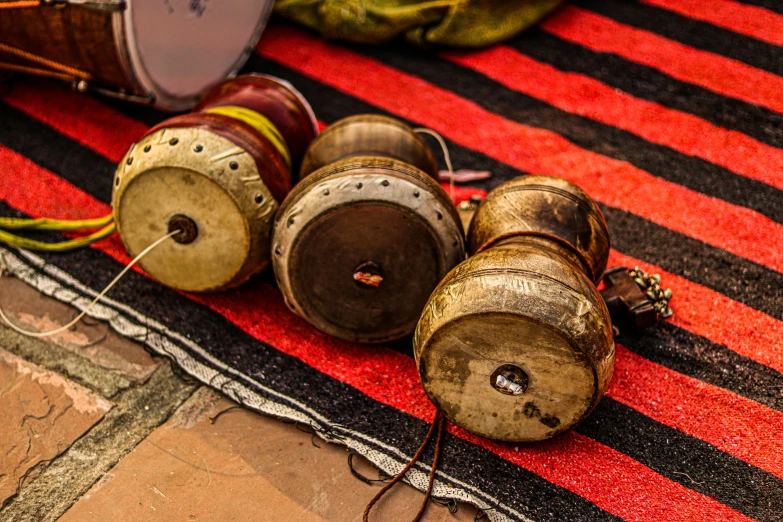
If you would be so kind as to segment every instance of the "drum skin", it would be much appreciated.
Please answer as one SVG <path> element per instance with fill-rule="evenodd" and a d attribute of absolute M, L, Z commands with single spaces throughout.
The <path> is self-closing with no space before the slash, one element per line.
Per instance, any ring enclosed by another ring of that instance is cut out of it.
<path fill-rule="evenodd" d="M 395 119 L 373 115 L 359 115 L 335 123 L 312 143 L 302 163 L 302 179 L 282 204 L 276 218 L 273 235 L 273 264 L 277 280 L 289 308 L 322 331 L 343 339 L 367 343 L 389 341 L 412 333 L 428 296 L 446 273 L 465 258 L 464 238 L 459 217 L 454 205 L 435 179 L 437 165 L 427 144 L 407 126 Z"/>
<path fill-rule="evenodd" d="M 574 185 L 556 178 L 530 176 L 505 183 L 492 191 L 480 206 L 468 232 L 473 256 L 449 273 L 430 298 L 418 323 L 414 339 L 414 353 L 424 388 L 434 404 L 456 424 L 469 431 L 494 440 L 524 442 L 548 439 L 574 427 L 594 409 L 610 382 L 614 360 L 613 332 L 608 311 L 594 283 L 594 275 L 604 268 L 608 254 L 608 231 L 600 211 L 584 192 Z"/>
<path fill-rule="evenodd" d="M 113 86 L 137 94 L 141 94 L 140 87 L 126 72 L 116 47 L 113 24 L 114 13 L 77 6 L 62 8 L 44 6 L 39 8 L 4 9 L 0 12 L 0 42 L 79 70 L 89 72 L 91 79 L 100 84 Z M 38 66 L 25 59 L 0 50 L 0 61 L 25 66 Z M 30 35 L 46 35 L 42 38 L 31 38 Z"/>
<path fill-rule="evenodd" d="M 269 242 L 273 217 L 281 201 L 291 188 L 290 171 L 279 149 L 250 123 L 221 114 L 195 112 L 166 120 L 152 129 L 129 150 L 116 172 L 112 201 L 119 234 L 128 252 L 133 256 L 167 232 L 182 226 L 193 230 L 195 237 L 183 242 L 178 234 L 141 260 L 140 265 L 153 277 L 162 283 L 180 290 L 197 292 L 225 290 L 239 285 L 269 265 Z M 269 112 L 269 120 L 293 132 L 297 125 L 302 125 L 298 132 L 307 138 L 316 132 L 304 105 L 298 113 L 266 111 L 276 98 L 259 93 L 266 102 L 254 104 L 257 110 Z M 281 83 L 268 83 L 261 90 L 287 88 Z M 292 160 L 301 161 L 301 157 L 292 156 Z"/>

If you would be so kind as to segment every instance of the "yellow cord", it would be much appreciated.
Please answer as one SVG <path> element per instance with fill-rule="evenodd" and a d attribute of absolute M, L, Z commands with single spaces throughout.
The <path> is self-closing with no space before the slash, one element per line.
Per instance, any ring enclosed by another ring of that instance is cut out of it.
<path fill-rule="evenodd" d="M 0 229 L 13 230 L 29 229 L 32 230 L 79 230 L 97 228 L 108 225 L 113 222 L 113 214 L 108 215 L 100 218 L 81 220 L 63 220 L 44 218 L 35 219 L 19 218 L 6 218 L 0 217 Z"/>
<path fill-rule="evenodd" d="M 49 252 L 63 252 L 87 246 L 110 235 L 116 231 L 113 215 L 111 214 L 100 218 L 81 220 L 61 220 L 44 218 L 36 219 L 12 218 L 0 218 L 0 242 L 11 246 L 29 250 Z M 91 235 L 55 243 L 49 243 L 30 239 L 7 232 L 7 230 L 36 230 L 69 231 L 99 228 L 103 227 Z"/>
<path fill-rule="evenodd" d="M 12 246 L 28 250 L 48 252 L 64 252 L 87 246 L 109 236 L 115 232 L 117 224 L 113 223 L 92 234 L 81 238 L 79 238 L 56 243 L 50 243 L 33 240 L 19 236 L 14 235 L 0 229 L 0 242 Z"/>

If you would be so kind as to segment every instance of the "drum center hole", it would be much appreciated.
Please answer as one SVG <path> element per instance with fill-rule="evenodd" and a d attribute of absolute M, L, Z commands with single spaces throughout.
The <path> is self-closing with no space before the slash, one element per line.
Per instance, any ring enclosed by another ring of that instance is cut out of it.
<path fill-rule="evenodd" d="M 190 218 L 181 214 L 177 214 L 170 219 L 168 227 L 169 233 L 179 230 L 180 232 L 172 236 L 172 239 L 178 243 L 183 244 L 188 244 L 193 242 L 198 236 L 198 228 L 195 222 Z"/>
<path fill-rule="evenodd" d="M 502 393 L 509 395 L 521 395 L 527 390 L 529 379 L 525 371 L 513 364 L 504 364 L 497 368 L 490 376 L 490 383 L 493 388 Z"/>
<path fill-rule="evenodd" d="M 383 280 L 383 277 L 379 266 L 372 262 L 365 262 L 356 267 L 353 272 L 353 279 L 357 285 L 363 288 L 375 288 L 379 287 Z"/>

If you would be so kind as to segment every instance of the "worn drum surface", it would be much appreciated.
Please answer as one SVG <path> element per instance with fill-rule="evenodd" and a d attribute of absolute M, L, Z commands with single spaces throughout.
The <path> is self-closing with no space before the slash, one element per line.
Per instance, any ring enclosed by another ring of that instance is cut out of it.
<path fill-rule="evenodd" d="M 163 109 L 180 110 L 193 106 L 199 97 L 211 87 L 238 71 L 252 51 L 266 23 L 273 4 L 272 0 L 249 2 L 242 0 L 225 0 L 218 2 L 183 0 L 150 1 L 138 0 L 98 0 L 88 3 L 73 0 L 32 7 L 0 9 L 0 67 L 71 80 L 82 89 L 90 86 L 148 101 Z"/>
<path fill-rule="evenodd" d="M 605 219 L 598 206 L 581 188 L 563 179 L 545 176 L 527 176 L 516 178 L 497 187 L 487 195 L 473 218 L 469 232 L 469 248 L 472 255 L 492 246 L 496 241 L 513 236 L 532 236 L 545 237 L 570 247 L 584 265 L 591 280 L 597 284 L 606 268 L 609 251 L 609 234 Z"/>
<path fill-rule="evenodd" d="M 188 291 L 217 291 L 237 286 L 269 264 L 269 240 L 272 221 L 279 204 L 291 188 L 290 163 L 302 161 L 288 150 L 286 136 L 297 134 L 297 139 L 313 139 L 318 129 L 309 117 L 311 110 L 304 100 L 286 110 L 279 110 L 277 97 L 269 92 L 288 88 L 273 78 L 255 78 L 253 94 L 248 94 L 248 104 L 256 109 L 233 105 L 222 105 L 219 96 L 211 96 L 212 103 L 201 111 L 172 118 L 154 128 L 129 150 L 117 169 L 113 198 L 113 207 L 120 237 L 131 255 L 135 255 L 168 231 L 183 230 L 143 259 L 140 264 L 153 277 L 171 287 Z M 226 103 L 237 102 L 228 96 Z"/>
<path fill-rule="evenodd" d="M 363 115 L 338 122 L 323 133 L 311 146 L 303 162 L 302 173 L 304 178 L 287 197 L 277 214 L 273 239 L 273 262 L 279 285 L 291 309 L 324 332 L 345 339 L 363 342 L 383 342 L 412 333 L 428 296 L 446 273 L 464 258 L 464 242 L 458 214 L 452 202 L 434 179 L 437 167 L 428 146 L 408 127 L 394 119 L 371 115 Z"/>
<path fill-rule="evenodd" d="M 470 230 L 471 247 L 481 251 L 450 272 L 429 299 L 416 330 L 414 352 L 424 387 L 431 399 L 451 420 L 467 430 L 492 439 L 523 442 L 547 439 L 571 428 L 593 410 L 611 379 L 614 357 L 613 335 L 608 311 L 593 282 L 593 272 L 603 266 L 608 252 L 608 233 L 599 210 L 583 192 L 571 184 L 555 178 L 531 177 L 512 181 L 496 188 L 479 207 Z"/>

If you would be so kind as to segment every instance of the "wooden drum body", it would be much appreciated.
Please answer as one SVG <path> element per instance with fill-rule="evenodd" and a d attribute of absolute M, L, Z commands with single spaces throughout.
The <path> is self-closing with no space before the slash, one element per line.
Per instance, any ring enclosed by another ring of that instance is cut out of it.
<path fill-rule="evenodd" d="M 322 331 L 343 339 L 364 342 L 384 342 L 412 333 L 428 296 L 445 274 L 465 258 L 463 233 L 456 207 L 436 181 L 437 165 L 428 146 L 412 129 L 395 119 L 373 115 L 359 115 L 342 120 L 329 127 L 309 148 L 302 165 L 301 181 L 287 197 L 277 214 L 273 236 L 273 264 L 280 288 L 290 308 Z"/>
<path fill-rule="evenodd" d="M 183 230 L 143 259 L 140 264 L 153 277 L 164 284 L 184 291 L 215 291 L 236 287 L 269 264 L 269 239 L 273 217 L 281 201 L 291 188 L 290 165 L 301 162 L 302 147 L 316 136 L 318 128 L 308 103 L 285 82 L 267 76 L 253 75 L 230 80 L 207 95 L 195 112 L 169 119 L 150 130 L 140 141 L 132 146 L 118 167 L 114 182 L 113 206 L 119 234 L 129 253 L 135 255 L 169 231 Z M 234 95 L 242 91 L 241 100 Z M 299 148 L 288 148 L 288 142 Z"/>
<path fill-rule="evenodd" d="M 547 439 L 571 428 L 594 409 L 610 381 L 614 359 L 614 344 L 609 312 L 595 286 L 607 264 L 609 245 L 607 224 L 595 203 L 577 186 L 557 178 L 530 176 L 506 182 L 491 192 L 477 210 L 469 232 L 470 250 L 474 255 L 451 272 L 430 297 L 416 330 L 414 351 L 423 385 L 431 399 L 452 421 L 471 432 L 496 440 L 524 442 Z"/>
<path fill-rule="evenodd" d="M 60 0 L 33 6 L 0 9 L 0 67 L 73 81 L 80 90 L 94 87 L 105 92 L 152 103 L 161 109 L 180 110 L 191 108 L 205 91 L 238 71 L 252 51 L 267 21 L 273 4 L 272 0 L 247 1 L 241 0 L 225 0 L 221 2 L 182 0 L 151 1 L 147 0 L 95 0 L 91 2 Z"/>

